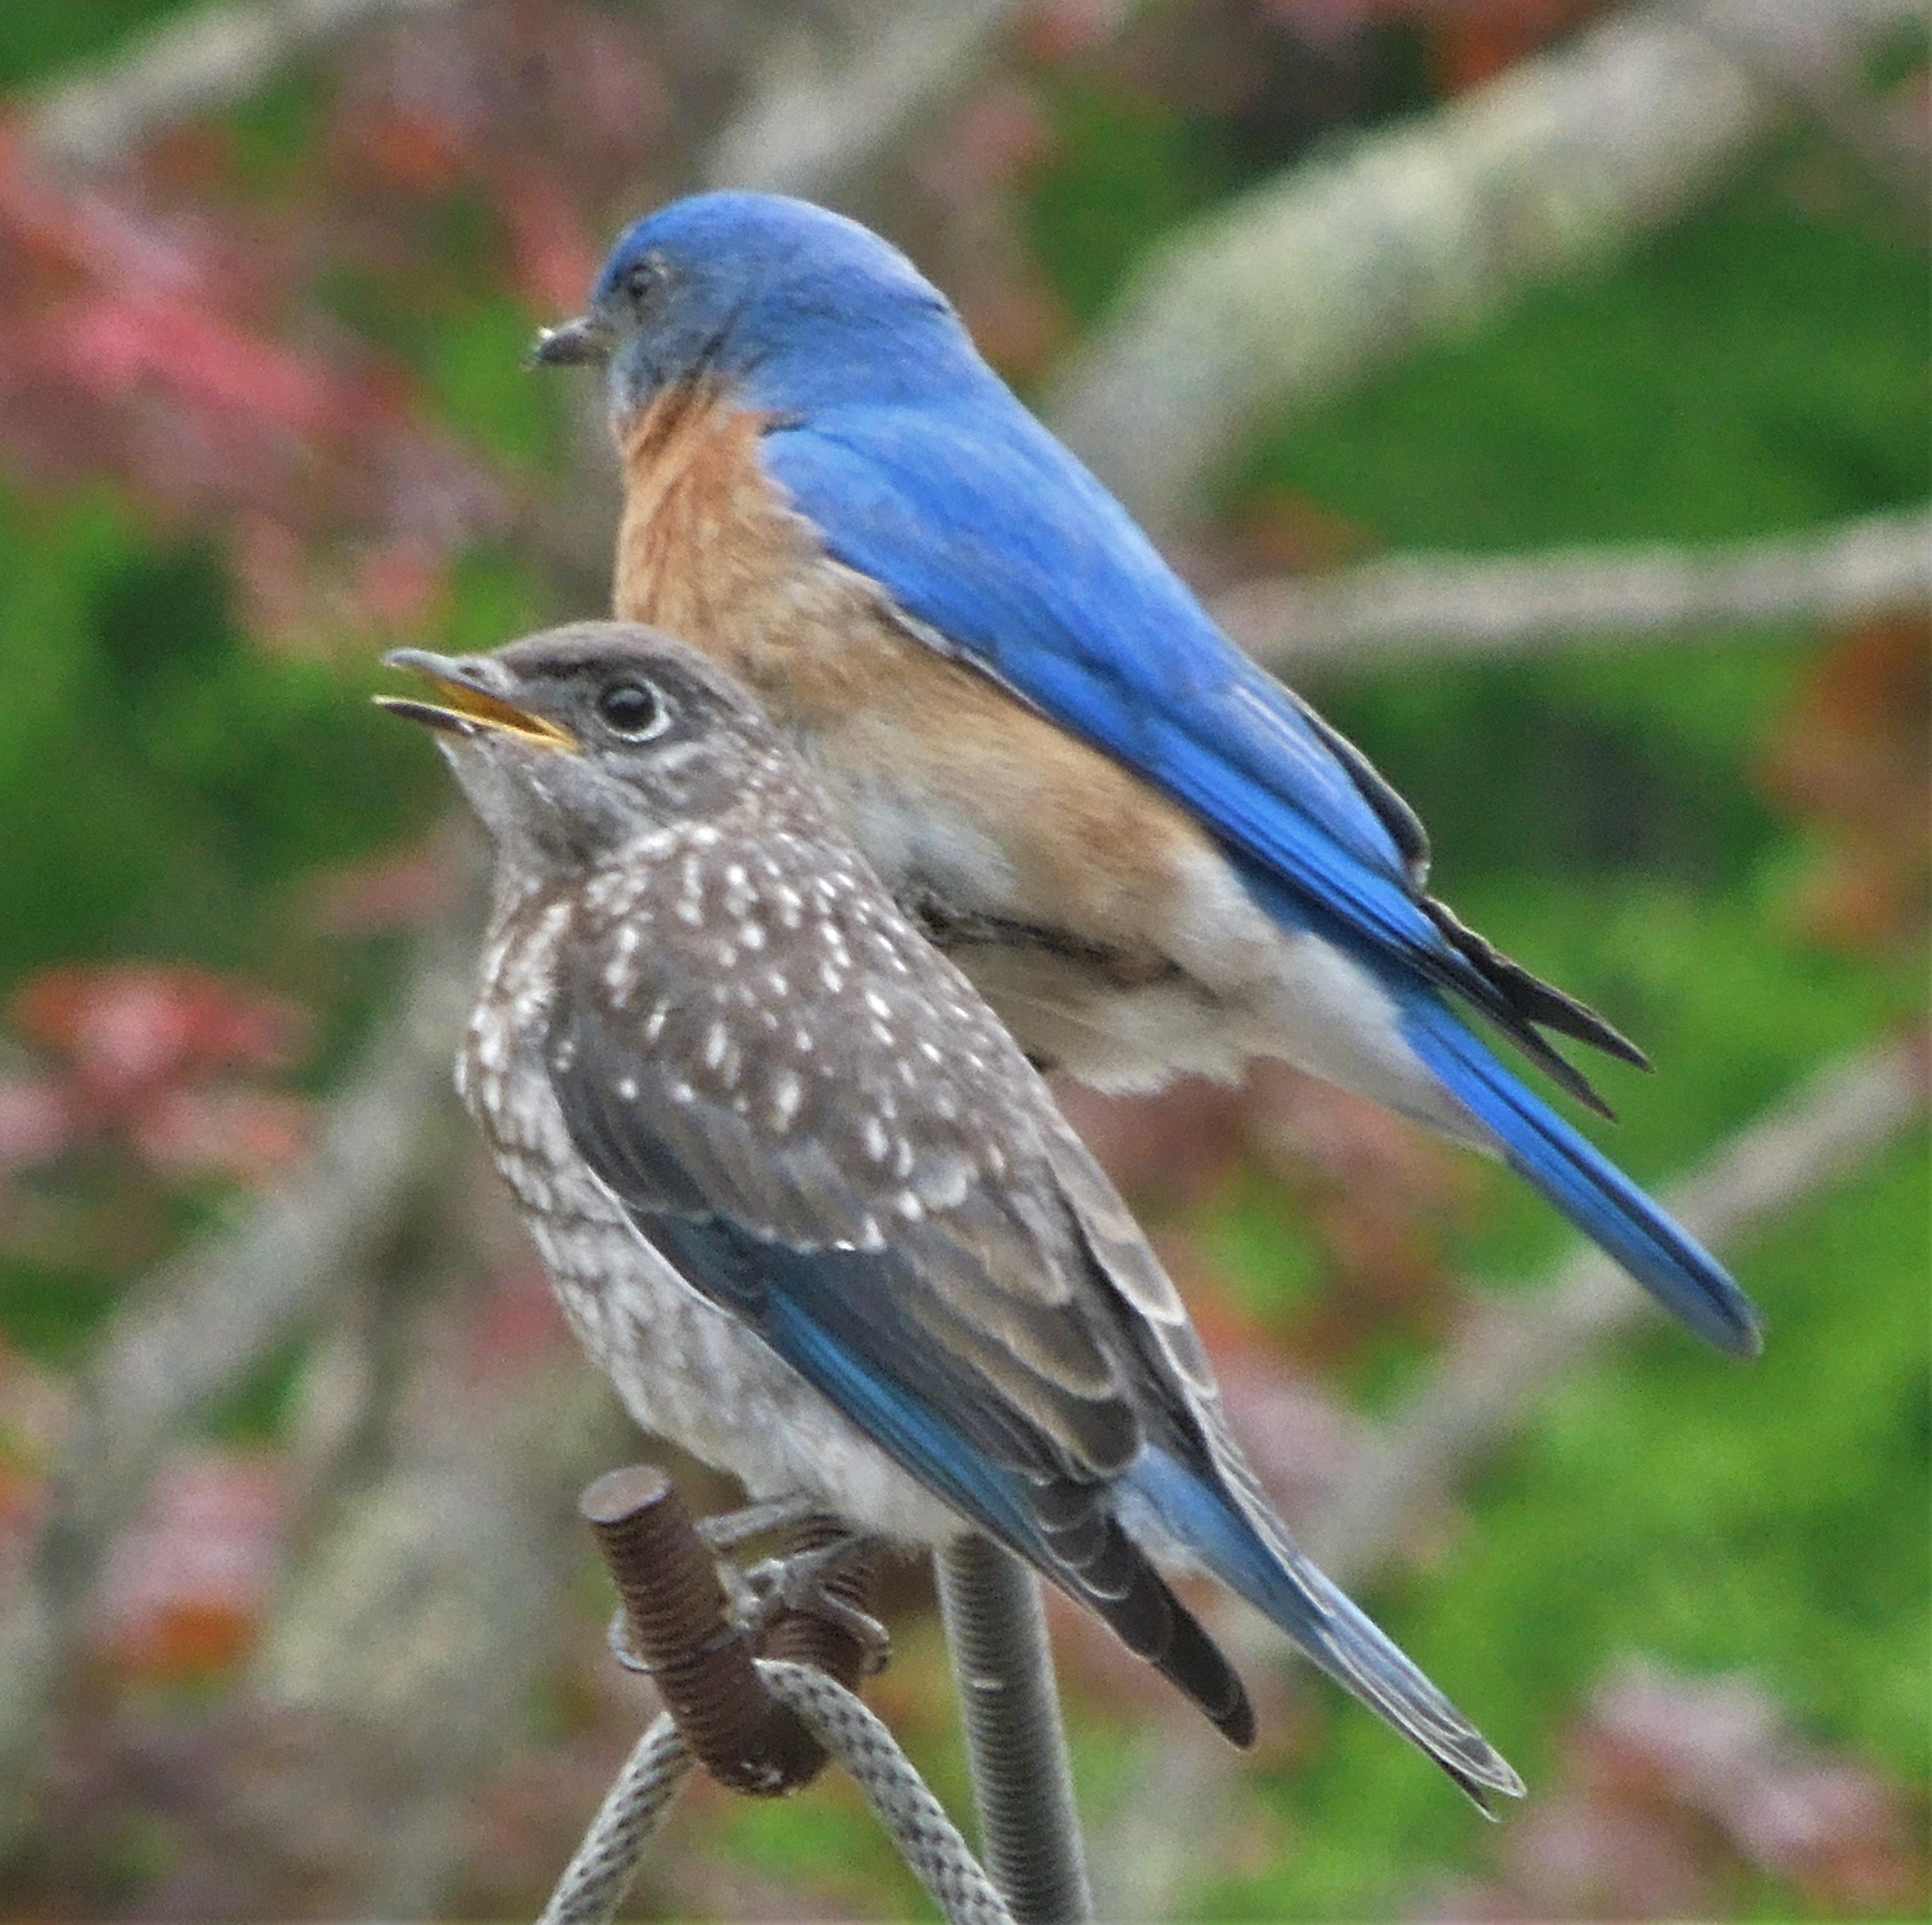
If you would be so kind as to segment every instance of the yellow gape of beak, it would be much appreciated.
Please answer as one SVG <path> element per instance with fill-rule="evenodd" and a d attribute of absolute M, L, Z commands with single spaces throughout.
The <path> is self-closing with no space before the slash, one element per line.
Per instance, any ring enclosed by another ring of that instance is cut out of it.
<path fill-rule="evenodd" d="M 376 705 L 393 713 L 450 733 L 470 737 L 482 729 L 511 735 L 538 746 L 574 753 L 581 748 L 578 739 L 562 727 L 487 692 L 466 678 L 462 664 L 424 651 L 406 649 L 392 651 L 383 657 L 384 666 L 412 671 L 430 683 L 446 699 L 441 704 L 382 695 L 374 698 Z"/>

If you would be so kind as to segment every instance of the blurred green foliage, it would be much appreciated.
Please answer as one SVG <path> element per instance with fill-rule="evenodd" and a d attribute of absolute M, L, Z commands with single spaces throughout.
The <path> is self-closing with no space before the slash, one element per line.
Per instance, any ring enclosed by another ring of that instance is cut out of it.
<path fill-rule="evenodd" d="M 70 63 L 99 57 L 130 35 L 166 13 L 178 11 L 178 0 L 91 0 L 88 6 L 10 6 L 0 10 L 0 87 L 10 90 L 58 73 Z"/>
<path fill-rule="evenodd" d="M 0 816 L 10 827 L 0 851 L 0 887 L 12 911 L 0 926 L 0 981 L 72 956 L 188 957 L 214 966 L 264 968 L 287 947 L 290 919 L 272 912 L 294 878 L 380 848 L 426 812 L 436 794 L 435 770 L 358 697 L 366 679 L 318 656 L 276 657 L 245 638 L 234 623 L 224 569 L 205 546 L 160 538 L 135 526 L 103 494 L 51 503 L 0 493 L 0 671 L 9 698 L 0 708 Z"/>

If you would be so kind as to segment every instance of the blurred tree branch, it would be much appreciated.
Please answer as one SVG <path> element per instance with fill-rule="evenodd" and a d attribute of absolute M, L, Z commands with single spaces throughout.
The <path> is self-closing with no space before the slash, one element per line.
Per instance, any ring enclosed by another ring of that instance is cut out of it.
<path fill-rule="evenodd" d="M 800 32 L 781 36 L 777 54 L 763 75 L 754 75 L 748 103 L 713 143 L 701 165 L 705 185 L 784 193 L 838 206 L 848 202 L 854 183 L 947 107 L 986 63 L 997 34 L 1021 8 L 1016 0 L 916 0 L 888 10 L 849 61 L 826 65 Z"/>
<path fill-rule="evenodd" d="M 1787 15 L 1776 36 L 1738 35 L 1725 5 L 1690 6 L 1687 11 L 1700 29 L 1734 54 L 1741 66 L 1771 89 L 1780 91 L 1853 161 L 1899 219 L 1894 223 L 1901 236 L 1922 251 L 1928 245 L 1928 182 L 1923 140 L 1900 138 L 1903 115 L 1887 119 L 1879 102 L 1863 91 L 1858 74 L 1847 71 L 1833 46 L 1829 6 L 1815 7 Z"/>
<path fill-rule="evenodd" d="M 829 57 L 800 22 L 788 23 L 750 83 L 743 109 L 718 136 L 700 164 L 704 185 L 789 193 L 834 202 L 947 104 L 986 64 L 998 34 L 1021 9 L 1016 0 L 918 0 L 844 23 L 856 46 L 849 59 Z M 212 3 L 166 19 L 99 62 L 43 90 L 28 113 L 28 140 L 44 158 L 82 171 L 110 167 L 173 122 L 238 104 L 296 64 L 373 26 L 458 8 L 469 0 L 212 0 Z"/>
<path fill-rule="evenodd" d="M 1313 161 L 1244 195 L 1155 249 L 1113 311 L 1052 384 L 1046 410 L 1053 425 L 1156 533 L 1169 532 L 1198 511 L 1210 471 L 1258 418 L 1316 405 L 1425 341 L 1470 330 L 1529 285 L 1600 263 L 1670 222 L 1723 182 L 1739 158 L 1789 112 L 1789 95 L 1753 77 L 1735 49 L 1777 49 L 1802 38 L 1813 76 L 1851 68 L 1881 35 L 1919 17 L 1912 0 L 1714 0 L 1696 16 L 1660 5 L 1622 12 L 1461 100 Z"/>
<path fill-rule="evenodd" d="M 475 932 L 463 917 L 427 940 L 392 1018 L 372 1040 L 365 1059 L 330 1104 L 319 1140 L 293 1180 L 213 1244 L 194 1246 L 164 1264 L 136 1291 L 109 1325 L 82 1382 L 84 1415 L 58 1478 L 62 1535 L 96 1542 L 140 1504 L 143 1476 L 163 1443 L 266 1358 L 321 1305 L 341 1279 L 357 1274 L 402 1217 L 449 1142 L 436 1119 L 449 1106 L 449 1049 L 466 1014 L 474 972 Z M 58 1551 L 49 1554 L 57 1593 L 71 1599 L 88 1572 Z"/>
<path fill-rule="evenodd" d="M 1715 631 L 1760 625 L 1838 625 L 1932 605 L 1932 508 L 1873 515 L 1835 527 L 1708 547 L 1580 548 L 1503 559 L 1420 554 L 1395 555 L 1328 575 L 1261 579 L 1239 584 L 1214 598 L 1214 612 L 1235 641 L 1266 665 L 1284 671 L 1345 659 L 1348 666 L 1410 656 L 1484 655 L 1666 633 Z"/>
<path fill-rule="evenodd" d="M 26 126 L 30 142 L 44 158 L 77 170 L 100 170 L 124 158 L 144 141 L 176 120 L 237 104 L 278 77 L 289 68 L 366 29 L 386 21 L 449 9 L 465 0 L 212 0 L 213 3 L 166 17 L 98 64 L 45 89 L 30 109 Z"/>
<path fill-rule="evenodd" d="M 1535 1293 L 1486 1300 L 1424 1384 L 1384 1428 L 1358 1473 L 1334 1492 L 1326 1516 L 1307 1533 L 1311 1554 L 1345 1584 L 1370 1578 L 1394 1557 L 1412 1522 L 1443 1499 L 1480 1460 L 1521 1425 L 1544 1396 L 1593 1350 L 1647 1317 L 1646 1300 L 1609 1257 L 1592 1249 L 1579 1253 Z M 1827 1065 L 1660 1197 L 1664 1207 L 1694 1235 L 1720 1250 L 1731 1248 L 1861 1167 L 1924 1117 L 1928 1101 L 1928 1053 L 1917 1042 L 1879 1047 Z"/>
<path fill-rule="evenodd" d="M 528 1706 L 555 1663 L 584 1560 L 574 1494 L 629 1429 L 605 1387 L 562 1350 L 510 1384 L 462 1383 L 431 1316 L 393 1458 L 379 1476 L 346 1495 L 294 1575 L 250 1674 L 242 1715 L 286 1761 L 275 1772 L 237 1770 L 222 1821 L 242 1833 L 269 1874 L 265 1891 L 320 1889 L 340 1916 L 426 1917 L 445 1902 L 480 1788 L 526 1743 Z"/>
<path fill-rule="evenodd" d="M 426 938 L 398 1009 L 331 1105 L 315 1148 L 294 1179 L 228 1233 L 172 1257 L 134 1292 L 106 1327 L 82 1381 L 80 1415 L 50 1479 L 53 1500 L 38 1564 L 0 1597 L 0 1651 L 9 1658 L 0 1695 L 0 1844 L 29 1813 L 23 1789 L 36 1773 L 38 1732 L 85 1623 L 84 1604 L 117 1527 L 139 1508 L 171 1438 L 232 1390 L 362 1269 L 402 1221 L 447 1148 L 450 1039 L 462 1023 L 473 976 L 475 937 L 466 917 Z"/>

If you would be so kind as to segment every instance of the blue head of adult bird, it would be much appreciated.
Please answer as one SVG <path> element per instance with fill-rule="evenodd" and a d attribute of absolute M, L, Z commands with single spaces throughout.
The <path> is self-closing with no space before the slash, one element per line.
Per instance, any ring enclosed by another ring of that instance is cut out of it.
<path fill-rule="evenodd" d="M 616 242 L 583 314 L 539 340 L 538 363 L 601 365 L 626 474 L 614 586 L 616 611 L 683 636 L 745 678 L 804 751 L 860 846 L 905 908 L 970 976 L 1035 1060 L 1107 1089 L 1149 1088 L 1184 1069 L 1232 1076 L 1251 1055 L 1274 1054 L 1507 1161 L 1690 1327 L 1732 1353 L 1753 1354 L 1760 1341 L 1754 1310 L 1725 1270 L 1488 1048 L 1468 1019 L 1502 1036 L 1576 1100 L 1604 1107 L 1552 1035 L 1642 1065 L 1642 1053 L 1587 1008 L 1507 959 L 1429 893 L 1427 841 L 1417 818 L 1358 749 L 1232 646 L 1123 509 L 985 365 L 950 305 L 901 253 L 856 224 L 794 200 L 732 192 L 681 200 L 634 224 Z"/>

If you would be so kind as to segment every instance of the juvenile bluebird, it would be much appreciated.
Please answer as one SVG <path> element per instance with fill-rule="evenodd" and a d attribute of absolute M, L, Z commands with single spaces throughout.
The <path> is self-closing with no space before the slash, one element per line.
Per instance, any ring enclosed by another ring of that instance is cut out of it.
<path fill-rule="evenodd" d="M 532 353 L 540 364 L 602 363 L 626 486 L 616 560 L 615 609 L 686 638 L 747 681 L 802 749 L 860 847 L 906 911 L 963 968 L 1038 1063 L 1114 1090 L 1150 1088 L 1181 1070 L 1232 1076 L 1251 1054 L 1273 1054 L 1506 1161 L 1687 1324 L 1730 1352 L 1754 1354 L 1760 1339 L 1750 1304 L 1716 1262 L 1491 1053 L 1463 1020 L 1473 1013 L 1580 1101 L 1609 1113 L 1545 1030 L 1642 1065 L 1642 1054 L 1591 1011 L 1504 956 L 1428 893 L 1429 845 L 1418 818 L 1358 749 L 1233 647 L 1123 509 L 986 367 L 949 304 L 900 253 L 859 225 L 805 203 L 730 192 L 683 200 L 633 225 L 616 244 L 583 316 L 545 334 Z"/>
<path fill-rule="evenodd" d="M 478 998 L 459 1057 L 458 1085 L 517 1199 L 578 1334 L 641 1425 L 739 1478 L 754 1499 L 806 1498 L 861 1534 L 923 1547 L 976 1530 L 1005 1545 L 1099 1615 L 1239 1744 L 1252 1740 L 1254 1719 L 1240 1679 L 1154 1566 L 1171 1554 L 1215 1575 L 1274 1619 L 1317 1664 L 1433 1757 L 1473 1798 L 1522 1791 L 1515 1773 L 1374 1625 L 1298 1551 L 1226 1428 L 1213 1374 L 1177 1293 L 1109 1183 L 1058 1112 L 1048 1090 L 964 976 L 920 936 L 843 831 L 817 783 L 752 699 L 716 665 L 681 644 L 629 624 L 584 623 L 463 659 L 399 650 L 388 660 L 426 677 L 439 699 L 385 705 L 431 728 L 495 845 L 494 899 Z"/>

